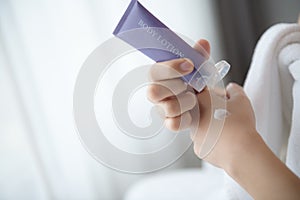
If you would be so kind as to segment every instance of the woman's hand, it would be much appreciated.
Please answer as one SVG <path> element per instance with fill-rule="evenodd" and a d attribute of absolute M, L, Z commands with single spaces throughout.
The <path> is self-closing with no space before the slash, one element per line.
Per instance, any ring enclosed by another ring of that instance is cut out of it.
<path fill-rule="evenodd" d="M 166 125 L 170 130 L 177 131 L 189 128 L 194 127 L 196 121 L 198 127 L 192 135 L 195 153 L 199 156 L 199 152 L 209 126 L 213 114 L 212 110 L 211 96 L 214 96 L 214 107 L 216 102 L 222 102 L 226 101 L 226 108 L 228 115 L 226 116 L 224 125 L 221 131 L 221 135 L 213 149 L 204 159 L 210 163 L 223 169 L 256 199 L 300 199 L 300 179 L 289 170 L 272 152 L 267 146 L 256 130 L 255 119 L 251 104 L 248 98 L 241 87 L 236 84 L 229 84 L 224 91 L 209 91 L 207 87 L 201 93 L 196 93 L 187 86 L 180 78 L 183 75 L 189 74 L 193 69 L 193 65 L 190 60 L 182 59 L 177 59 L 154 65 L 151 69 L 150 76 L 153 82 L 148 89 L 148 96 L 149 100 L 161 107 L 165 114 L 165 121 Z M 200 45 L 209 53 L 209 43 L 204 40 L 200 40 L 196 49 L 201 51 Z M 195 119 L 195 105 L 198 104 L 199 108 L 196 113 L 196 118 L 200 115 L 200 120 Z"/>
<path fill-rule="evenodd" d="M 226 103 L 227 117 L 226 115 L 224 125 L 221 130 L 220 137 L 213 149 L 208 156 L 203 159 L 216 166 L 226 169 L 230 167 L 232 162 L 244 154 L 244 152 L 250 150 L 247 148 L 253 148 L 253 141 L 259 136 L 256 131 L 255 118 L 251 104 L 242 87 L 234 83 L 230 83 L 226 88 L 225 91 L 210 91 L 207 87 L 201 92 L 196 95 L 197 97 L 200 113 L 199 126 L 196 133 L 193 133 L 194 149 L 195 153 L 199 156 L 200 149 L 211 122 L 212 115 L 214 115 L 212 108 L 212 96 L 213 96 L 215 104 L 221 103 Z"/>
<path fill-rule="evenodd" d="M 192 124 L 196 121 L 198 128 L 196 133 L 192 133 L 195 153 L 199 156 L 200 148 L 203 142 L 209 126 L 212 114 L 211 107 L 211 95 L 214 95 L 217 101 L 225 101 L 225 96 L 227 99 L 227 110 L 230 114 L 226 117 L 224 126 L 222 130 L 221 136 L 217 144 L 209 155 L 204 159 L 212 164 L 222 168 L 226 168 L 229 162 L 235 158 L 237 153 L 245 149 L 245 145 L 252 142 L 251 137 L 256 134 L 255 127 L 255 120 L 252 108 L 250 103 L 242 88 L 235 84 L 229 84 L 224 92 L 209 91 L 207 87 L 201 93 L 196 93 L 183 82 L 180 77 L 188 74 L 192 72 L 194 67 L 192 61 L 183 58 L 159 63 L 153 65 L 150 71 L 150 78 L 153 82 L 148 88 L 148 99 L 157 105 L 164 111 L 165 119 L 165 124 L 167 128 L 173 131 L 178 131 L 191 128 Z M 204 55 L 203 49 L 207 52 L 206 55 L 210 54 L 210 44 L 205 40 L 200 40 L 194 48 Z M 198 108 L 197 112 L 195 117 L 195 109 Z M 194 107 L 197 103 L 199 107 Z M 200 116 L 200 120 L 195 118 Z"/>
<path fill-rule="evenodd" d="M 157 105 L 164 112 L 165 122 L 166 127 L 173 131 L 178 131 L 183 130 L 189 128 L 192 122 L 191 110 L 193 109 L 197 102 L 197 98 L 194 92 L 180 77 L 188 74 L 192 72 L 194 68 L 192 61 L 188 59 L 181 58 L 164 62 L 158 63 L 152 66 L 150 70 L 150 80 L 154 82 L 148 87 L 148 91 L 147 95 L 149 100 L 153 103 Z M 203 47 L 208 54 L 210 50 L 209 43 L 205 40 L 200 40 L 195 47 L 199 52 L 203 52 Z"/>

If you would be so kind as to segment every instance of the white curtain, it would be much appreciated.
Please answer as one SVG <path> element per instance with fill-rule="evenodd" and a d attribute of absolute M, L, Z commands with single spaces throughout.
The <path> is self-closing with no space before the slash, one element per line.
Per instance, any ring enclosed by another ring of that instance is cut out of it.
<path fill-rule="evenodd" d="M 76 76 L 82 64 L 91 51 L 104 41 L 111 37 L 113 30 L 128 4 L 129 0 L 106 1 L 102 0 L 6 0 L 0 0 L 0 156 L 0 199 L 98 199 L 109 200 L 121 199 L 128 186 L 143 176 L 124 174 L 114 171 L 103 166 L 96 161 L 85 151 L 76 133 L 72 112 L 72 96 Z M 195 40 L 201 37 L 212 41 L 213 55 L 218 60 L 221 56 L 221 49 L 214 11 L 211 1 L 207 0 L 191 0 L 185 1 L 159 0 L 145 1 L 140 1 L 163 21 L 175 30 Z M 187 166 L 182 162 L 188 162 L 193 158 L 189 157 L 176 163 L 177 167 Z"/>

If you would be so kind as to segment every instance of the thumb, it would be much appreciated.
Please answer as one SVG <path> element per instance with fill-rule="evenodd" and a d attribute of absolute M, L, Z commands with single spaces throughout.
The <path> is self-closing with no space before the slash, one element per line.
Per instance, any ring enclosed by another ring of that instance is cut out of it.
<path fill-rule="evenodd" d="M 234 98 L 238 96 L 245 95 L 246 97 L 246 95 L 242 87 L 235 83 L 229 83 L 227 87 L 226 88 L 227 98 L 230 99 Z"/>

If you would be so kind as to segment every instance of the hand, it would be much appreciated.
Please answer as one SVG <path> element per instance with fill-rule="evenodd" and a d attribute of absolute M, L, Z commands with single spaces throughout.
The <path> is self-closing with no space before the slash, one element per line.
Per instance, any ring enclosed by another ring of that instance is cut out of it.
<path fill-rule="evenodd" d="M 250 150 L 251 148 L 255 148 L 255 140 L 260 137 L 257 133 L 256 129 L 254 113 L 251 104 L 242 87 L 231 82 L 226 88 L 224 92 L 209 91 L 207 87 L 202 92 L 197 94 L 197 98 L 200 112 L 200 117 L 198 131 L 193 136 L 194 146 L 194 150 L 197 155 L 199 155 L 200 148 L 203 142 L 203 138 L 207 133 L 211 118 L 214 113 L 212 113 L 211 95 L 214 99 L 214 103 L 222 102 L 226 101 L 226 109 L 228 113 L 225 118 L 225 122 L 220 134 L 222 134 L 213 149 L 208 156 L 203 159 L 218 167 L 225 169 L 225 170 L 231 166 L 232 162 L 238 159 L 246 151 Z"/>
<path fill-rule="evenodd" d="M 147 95 L 149 100 L 155 104 L 163 110 L 165 117 L 165 123 L 166 127 L 173 131 L 178 131 L 183 130 L 189 128 L 192 122 L 191 110 L 193 109 L 197 102 L 196 96 L 194 92 L 180 77 L 188 74 L 192 72 L 194 67 L 192 61 L 188 59 L 181 58 L 164 62 L 158 63 L 152 66 L 150 70 L 150 80 L 154 82 L 148 87 L 148 91 Z M 205 40 L 201 40 L 195 45 L 195 49 L 205 55 L 209 55 L 210 48 L 209 43 Z M 202 52 L 205 48 L 206 53 Z"/>
<path fill-rule="evenodd" d="M 300 195 L 300 179 L 289 170 L 272 152 L 267 146 L 256 130 L 255 118 L 251 103 L 241 87 L 236 84 L 229 84 L 225 90 L 218 91 L 214 90 L 209 91 L 207 87 L 201 93 L 196 93 L 187 86 L 180 78 L 183 75 L 189 74 L 193 69 L 193 65 L 190 60 L 182 59 L 177 59 L 154 65 L 151 69 L 150 76 L 153 82 L 148 89 L 148 96 L 149 100 L 161 107 L 164 111 L 166 125 L 170 130 L 177 131 L 189 128 L 196 131 L 192 133 L 192 138 L 194 142 L 194 151 L 198 155 L 208 129 L 212 115 L 212 109 L 211 96 L 213 96 L 214 105 L 226 101 L 226 108 L 228 115 L 226 116 L 224 126 L 221 131 L 221 135 L 213 149 L 204 159 L 214 165 L 223 169 L 256 199 L 299 199 Z M 209 53 L 210 48 L 208 42 L 204 40 L 200 40 L 196 49 L 200 51 L 202 46 Z M 200 113 L 200 120 L 197 119 Z M 199 109 L 195 109 L 197 104 Z"/>
<path fill-rule="evenodd" d="M 245 143 L 249 143 L 252 141 L 249 137 L 255 134 L 255 119 L 251 105 L 242 88 L 235 84 L 230 84 L 223 93 L 223 95 L 214 91 L 209 91 L 207 87 L 200 93 L 196 93 L 187 86 L 179 77 L 190 73 L 193 69 L 193 63 L 187 59 L 177 59 L 159 63 L 153 65 L 150 71 L 150 78 L 153 82 L 148 88 L 148 99 L 160 107 L 164 111 L 165 117 L 165 124 L 167 128 L 173 131 L 178 131 L 190 128 L 196 120 L 198 128 L 196 133 L 193 133 L 194 149 L 195 153 L 199 156 L 200 147 L 203 142 L 209 126 L 212 113 L 211 110 L 211 100 L 210 95 L 214 95 L 217 100 L 224 101 L 225 96 L 228 98 L 227 103 L 227 109 L 230 114 L 227 117 L 218 142 L 211 153 L 205 159 L 213 165 L 224 168 L 233 158 L 239 152 L 243 152 L 239 149 L 245 149 Z M 209 56 L 211 45 L 205 40 L 200 40 L 194 48 L 203 54 L 203 48 Z M 199 104 L 200 120 L 195 118 L 195 105 Z"/>

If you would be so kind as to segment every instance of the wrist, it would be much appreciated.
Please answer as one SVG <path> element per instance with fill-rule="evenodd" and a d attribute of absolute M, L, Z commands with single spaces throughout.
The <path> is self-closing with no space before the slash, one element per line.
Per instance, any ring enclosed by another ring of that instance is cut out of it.
<path fill-rule="evenodd" d="M 240 151 L 232 160 L 225 170 L 229 176 L 230 176 L 240 185 L 255 199 L 299 199 L 300 193 L 300 182 L 299 178 L 288 169 L 276 156 L 268 147 L 258 133 L 254 133 L 256 134 L 251 134 L 252 136 L 249 143 L 244 143 L 245 146 Z"/>
<path fill-rule="evenodd" d="M 260 154 L 261 155 L 266 147 L 266 145 L 261 137 L 257 132 L 256 130 L 253 130 L 243 136 L 242 138 L 238 140 L 239 144 L 236 145 L 236 147 L 232 153 L 231 159 L 226 162 L 224 169 L 228 175 L 235 179 L 240 177 L 239 176 L 241 175 L 243 169 L 245 169 L 249 164 L 254 163 L 254 162 L 256 155 Z"/>

